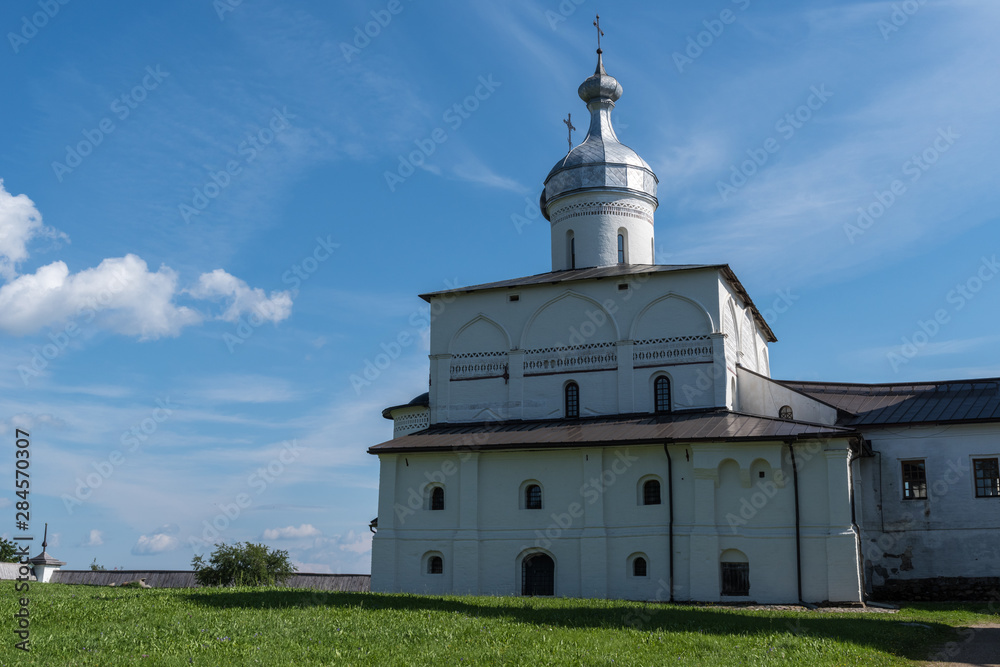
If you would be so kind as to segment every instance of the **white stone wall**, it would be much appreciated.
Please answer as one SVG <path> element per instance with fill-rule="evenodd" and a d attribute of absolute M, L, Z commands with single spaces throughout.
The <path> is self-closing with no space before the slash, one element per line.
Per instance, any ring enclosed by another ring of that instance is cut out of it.
<path fill-rule="evenodd" d="M 737 375 L 740 394 L 739 401 L 744 412 L 778 419 L 781 408 L 785 406 L 792 408 L 792 416 L 794 420 L 835 426 L 837 417 L 837 409 L 806 395 L 783 386 L 767 378 L 739 367 Z"/>
<path fill-rule="evenodd" d="M 397 438 L 408 434 L 426 429 L 429 425 L 429 421 L 430 413 L 429 408 L 422 406 L 405 406 L 392 411 L 391 415 L 393 419 L 394 429 L 393 438 Z"/>
<path fill-rule="evenodd" d="M 733 343 L 720 332 L 723 314 L 719 299 L 722 279 L 717 271 L 709 269 L 678 273 L 641 275 L 553 285 L 544 285 L 434 297 L 432 307 L 437 314 L 431 333 L 431 423 L 510 419 L 541 419 L 563 415 L 563 388 L 568 381 L 578 382 L 581 390 L 581 416 L 649 412 L 653 409 L 652 378 L 658 371 L 670 376 L 674 410 L 715 407 L 732 404 L 726 378 L 735 378 L 735 364 L 731 373 L 718 370 L 728 366 L 724 359 Z"/>
<path fill-rule="evenodd" d="M 855 482 L 862 533 L 862 549 L 871 583 L 878 586 L 888 579 L 920 579 L 936 577 L 1000 577 L 1000 498 L 976 498 L 971 461 L 976 458 L 1000 458 L 1000 441 L 995 425 L 970 425 L 918 426 L 872 430 L 866 434 L 878 454 L 854 464 L 860 473 Z M 901 460 L 925 460 L 928 499 L 908 500 L 902 497 Z"/>
<path fill-rule="evenodd" d="M 740 380 L 737 369 L 741 366 L 769 378 L 770 372 L 768 343 L 756 321 L 749 306 L 727 281 L 719 280 L 717 284 L 719 291 L 718 296 L 721 330 L 725 337 L 725 355 L 724 353 L 726 398 L 725 405 L 731 410 L 753 412 L 741 404 L 741 399 L 746 393 L 739 388 Z M 714 374 L 721 379 L 723 374 L 722 368 L 717 368 Z"/>
<path fill-rule="evenodd" d="M 379 529 L 373 543 L 372 590 L 434 593 L 520 594 L 521 562 L 525 555 L 541 550 L 555 559 L 555 595 L 639 599 L 669 599 L 669 502 L 667 456 L 661 445 L 532 451 L 381 454 Z M 788 447 L 779 443 L 673 445 L 675 599 L 711 600 L 734 599 L 720 596 L 720 559 L 726 550 L 740 550 L 750 564 L 751 595 L 747 598 L 763 602 L 791 602 L 797 599 L 793 483 Z M 847 442 L 795 445 L 799 463 L 803 557 L 803 595 L 808 601 L 859 600 L 856 542 L 851 531 L 847 476 Z M 661 481 L 661 505 L 641 505 L 641 485 L 650 478 Z M 542 486 L 543 510 L 523 509 L 523 490 L 528 482 Z M 445 510 L 428 510 L 429 489 L 438 484 L 445 488 Z M 633 577 L 629 565 L 636 554 L 647 558 L 647 577 Z M 426 572 L 427 554 L 441 554 L 445 572 L 433 575 Z"/>
<path fill-rule="evenodd" d="M 653 205 L 647 200 L 616 193 L 599 194 L 591 191 L 562 198 L 550 206 L 552 271 L 613 265 L 618 264 L 617 236 L 621 233 L 625 236 L 626 264 L 654 264 L 654 244 Z M 570 235 L 575 239 L 575 267 L 570 265 L 570 254 L 568 243 Z"/>

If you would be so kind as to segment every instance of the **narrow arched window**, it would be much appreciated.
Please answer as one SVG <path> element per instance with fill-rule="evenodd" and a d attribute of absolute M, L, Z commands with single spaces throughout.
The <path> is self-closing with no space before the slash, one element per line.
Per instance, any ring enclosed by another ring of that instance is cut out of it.
<path fill-rule="evenodd" d="M 638 577 L 643 577 L 647 576 L 647 563 L 644 557 L 636 557 L 633 562 L 633 576 Z"/>
<path fill-rule="evenodd" d="M 533 484 L 525 488 L 525 509 L 542 509 L 542 500 L 541 489 L 539 485 Z"/>
<path fill-rule="evenodd" d="M 779 418 L 785 420 L 793 420 L 793 411 L 791 406 L 785 405 L 779 409 Z"/>
<path fill-rule="evenodd" d="M 669 378 L 661 376 L 656 379 L 654 384 L 655 402 L 655 412 L 671 412 L 671 399 L 670 382 Z"/>
<path fill-rule="evenodd" d="M 575 238 L 571 237 L 570 240 L 570 269 L 575 269 Z"/>
<path fill-rule="evenodd" d="M 657 505 L 661 504 L 661 488 L 659 480 L 647 480 L 643 486 L 643 505 Z"/>
<path fill-rule="evenodd" d="M 428 559 L 428 574 L 443 574 L 443 559 L 439 556 L 433 556 Z"/>
<path fill-rule="evenodd" d="M 431 498 L 431 510 L 444 510 L 444 489 L 439 486 L 433 488 Z"/>
<path fill-rule="evenodd" d="M 565 392 L 565 418 L 579 418 L 579 387 L 575 382 L 571 382 L 566 385 Z"/>
<path fill-rule="evenodd" d="M 617 238 L 618 248 L 618 263 L 621 264 L 625 263 L 625 242 L 623 234 L 618 234 Z"/>

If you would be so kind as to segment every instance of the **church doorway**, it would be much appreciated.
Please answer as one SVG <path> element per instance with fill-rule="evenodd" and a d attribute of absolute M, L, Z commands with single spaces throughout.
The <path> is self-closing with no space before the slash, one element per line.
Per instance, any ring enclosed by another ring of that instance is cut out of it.
<path fill-rule="evenodd" d="M 527 555 L 522 562 L 522 596 L 554 596 L 554 562 L 550 556 L 540 553 Z"/>

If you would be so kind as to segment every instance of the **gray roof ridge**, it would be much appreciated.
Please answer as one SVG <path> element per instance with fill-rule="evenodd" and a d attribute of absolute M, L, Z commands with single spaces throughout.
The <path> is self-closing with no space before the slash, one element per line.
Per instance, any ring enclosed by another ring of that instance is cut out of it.
<path fill-rule="evenodd" d="M 806 385 L 820 387 L 837 387 L 841 388 L 858 387 L 869 389 L 887 389 L 909 387 L 916 388 L 921 387 L 932 388 L 944 385 L 957 385 L 968 384 L 972 385 L 993 384 L 1000 386 L 1000 377 L 991 378 L 974 378 L 950 380 L 884 383 L 836 382 L 793 380 L 773 380 L 795 391 L 790 385 Z"/>

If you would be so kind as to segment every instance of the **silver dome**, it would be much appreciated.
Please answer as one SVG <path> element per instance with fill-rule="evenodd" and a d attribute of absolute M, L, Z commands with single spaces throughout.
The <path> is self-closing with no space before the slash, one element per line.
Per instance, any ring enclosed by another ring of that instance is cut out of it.
<path fill-rule="evenodd" d="M 582 143 L 575 147 L 552 168 L 544 182 L 545 186 L 540 199 L 540 206 L 545 218 L 549 218 L 547 206 L 563 196 L 585 191 L 605 191 L 635 194 L 649 200 L 655 210 L 657 203 L 656 196 L 657 178 L 649 166 L 636 152 L 619 141 L 614 131 L 610 117 L 611 110 L 622 93 L 622 87 L 615 77 L 607 75 L 599 52 L 598 64 L 595 74 L 585 80 L 578 90 L 580 97 L 586 102 L 591 118 L 588 134 Z"/>

